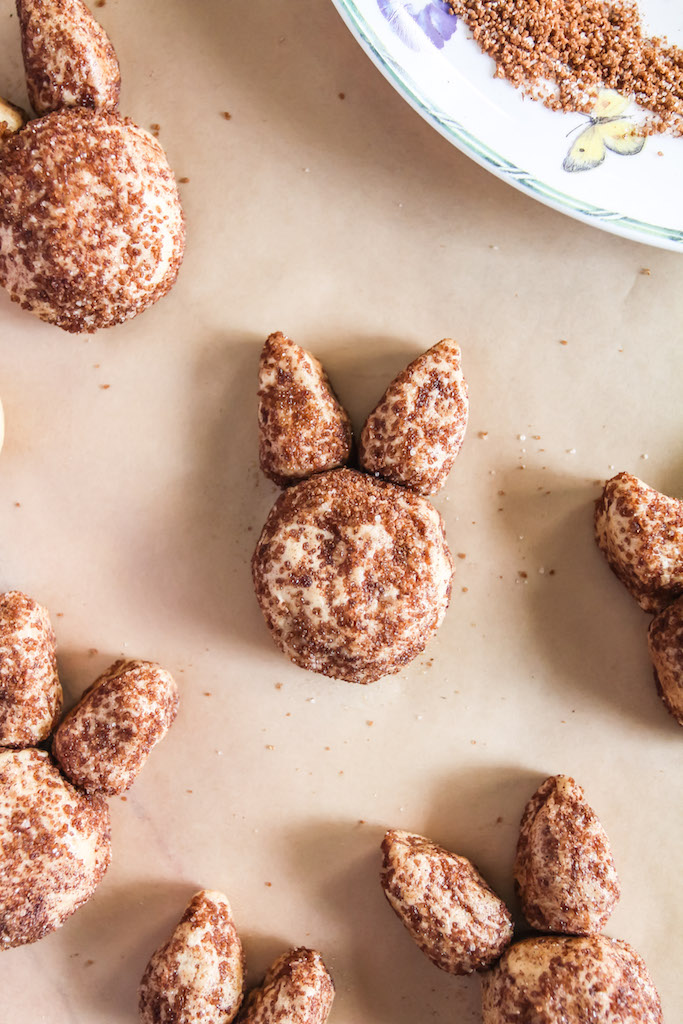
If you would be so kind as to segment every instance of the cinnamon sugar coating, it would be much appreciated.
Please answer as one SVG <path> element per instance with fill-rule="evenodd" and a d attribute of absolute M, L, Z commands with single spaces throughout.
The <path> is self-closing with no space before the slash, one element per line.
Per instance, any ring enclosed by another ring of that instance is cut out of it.
<path fill-rule="evenodd" d="M 399 670 L 423 650 L 445 615 L 451 588 L 452 563 L 439 513 L 421 496 L 352 470 L 342 469 L 315 476 L 285 491 L 270 512 L 252 559 L 252 572 L 257 599 L 276 644 L 300 667 L 352 682 L 368 683 Z"/>
<path fill-rule="evenodd" d="M 544 937 L 527 939 L 512 946 L 494 968 L 482 978 L 482 1000 L 483 1024 L 602 1024 L 664 1024 L 660 1000 L 643 960 L 626 942 L 598 936 L 584 937 Z"/>
<path fill-rule="evenodd" d="M 63 106 L 81 106 L 101 112 L 114 112 L 118 106 L 120 87 L 120 70 L 114 49 L 105 31 L 96 21 L 82 0 L 17 0 L 16 5 L 21 27 L 22 48 L 29 99 L 36 113 L 43 114 Z"/>
<path fill-rule="evenodd" d="M 57 672 L 55 637 L 47 610 L 34 600 L 19 592 L 11 591 L 0 596 L 0 747 L 25 747 L 37 745 L 50 735 L 59 717 L 62 707 L 62 691 Z"/>
<path fill-rule="evenodd" d="M 680 598 L 651 620 L 648 633 L 648 642 L 650 657 L 653 663 L 655 680 L 659 694 L 667 709 L 681 726 L 683 723 L 683 598 Z"/>
<path fill-rule="evenodd" d="M 77 909 L 90 898 L 109 865 L 111 855 L 109 817 L 107 804 L 98 797 L 90 797 L 80 792 L 61 776 L 45 751 L 26 749 L 20 751 L 0 750 L 0 950 L 37 941 L 57 928 Z"/>
<path fill-rule="evenodd" d="M 168 292 L 175 281 L 184 254 L 184 221 L 173 174 L 157 140 L 127 119 L 74 108 L 61 110 L 29 123 L 22 131 L 5 140 L 0 148 L 0 282 L 22 307 L 69 332 L 89 332 L 116 324 L 137 315 Z"/>
<path fill-rule="evenodd" d="M 240 1024 L 325 1024 L 330 1013 L 334 996 L 334 984 L 320 954 L 313 950 L 301 947 L 281 955 L 269 969 L 261 986 L 251 992 L 238 1019 Z"/>
<path fill-rule="evenodd" d="M 621 472 L 606 482 L 602 497 L 596 502 L 595 525 L 597 542 L 613 571 L 645 611 L 657 613 L 683 592 L 683 502 L 661 494 L 631 474 Z"/>
<path fill-rule="evenodd" d="M 131 785 L 143 767 L 153 747 L 164 738 L 176 715 L 179 701 L 177 687 L 171 675 L 154 662 L 119 660 L 107 669 L 86 691 L 58 728 L 53 740 L 53 754 L 63 772 L 72 782 L 90 793 L 97 792 L 110 796 L 121 794 Z"/>
<path fill-rule="evenodd" d="M 265 344 L 260 358 L 258 397 L 259 453 L 262 472 L 280 486 L 288 486 L 315 473 L 345 465 L 349 460 L 352 448 L 352 432 L 349 417 L 336 398 L 320 362 L 281 333 L 270 334 Z"/>
<path fill-rule="evenodd" d="M 227 898 L 221 892 L 202 890 L 193 897 L 168 941 L 155 952 L 145 970 L 139 989 L 139 1019 L 142 1024 L 229 1024 L 235 1017 L 242 1001 L 244 964 L 242 948 Z"/>
<path fill-rule="evenodd" d="M 512 939 L 512 923 L 510 914 L 504 903 L 491 889 L 468 859 L 450 852 L 421 836 L 401 830 L 388 830 L 382 843 L 383 861 L 381 884 L 388 901 L 418 946 L 438 968 L 455 975 L 465 975 L 485 968 L 499 958 Z"/>
<path fill-rule="evenodd" d="M 443 485 L 464 440 L 469 410 L 467 385 L 461 369 L 461 350 L 453 339 L 444 339 L 421 355 L 396 377 L 364 425 L 359 446 L 359 459 L 361 467 L 371 474 L 411 488 L 424 495 L 435 494 Z"/>
<path fill-rule="evenodd" d="M 525 917 L 532 928 L 541 931 L 585 935 L 601 932 L 619 899 L 620 887 L 608 839 L 596 814 L 586 802 L 583 789 L 570 777 L 559 775 L 548 778 L 531 798 L 523 814 L 514 868 L 515 883 Z"/>

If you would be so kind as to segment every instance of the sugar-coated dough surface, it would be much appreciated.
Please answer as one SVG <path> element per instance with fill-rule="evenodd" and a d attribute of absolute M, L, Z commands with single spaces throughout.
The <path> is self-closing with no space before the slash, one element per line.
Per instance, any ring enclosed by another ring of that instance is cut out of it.
<path fill-rule="evenodd" d="M 443 619 L 450 597 L 452 565 L 440 515 L 429 502 L 414 493 L 354 471 L 343 469 L 315 476 L 283 493 L 271 510 L 253 556 L 252 567 L 256 595 L 275 642 L 298 666 L 353 682 L 368 683 L 398 670 L 421 652 Z"/>
<path fill-rule="evenodd" d="M 611 568 L 645 611 L 658 612 L 683 591 L 683 504 L 676 499 L 663 495 L 632 475 L 622 472 L 606 482 L 602 497 L 596 502 L 595 523 L 597 541 Z"/>
<path fill-rule="evenodd" d="M 60 926 L 73 912 L 90 898 L 109 865 L 111 855 L 109 813 L 106 803 L 98 797 L 89 797 L 77 790 L 61 776 L 46 752 L 33 749 L 19 751 L 0 750 L 0 950 L 36 941 Z"/>
<path fill-rule="evenodd" d="M 648 643 L 650 655 L 653 664 L 657 687 L 664 704 L 679 724 L 683 726 L 683 598 L 680 598 L 659 614 L 652 620 L 648 633 Z"/>
<path fill-rule="evenodd" d="M 55 647 L 55 637 L 47 610 L 31 598 L 19 592 L 11 591 L 0 596 L 0 747 L 25 747 L 37 745 L 48 737 L 61 713 L 62 703 L 62 689 L 58 678 Z"/>
<path fill-rule="evenodd" d="M 283 954 L 276 960 L 268 971 L 262 985 L 250 993 L 239 1019 L 240 1024 L 325 1024 L 330 1013 L 334 996 L 334 985 L 320 954 L 316 951 L 301 947 Z"/>
<path fill-rule="evenodd" d="M 76 108 L 61 110 L 29 123 L 22 131 L 3 142 L 0 153 L 0 281 L 14 301 L 49 322 L 71 332 L 89 332 L 116 324 L 136 315 L 167 293 L 175 281 L 184 252 L 184 222 L 173 175 L 160 144 L 145 130 L 113 114 L 98 114 Z"/>
<path fill-rule="evenodd" d="M 468 859 L 448 851 L 422 836 L 400 830 L 389 830 L 382 843 L 383 859 L 381 883 L 388 901 L 419 947 L 436 966 L 452 974 L 463 975 L 486 967 L 499 958 L 512 939 L 512 920 L 506 905 L 491 889 Z"/>
<path fill-rule="evenodd" d="M 528 939 L 511 947 L 494 969 L 482 978 L 483 1024 L 585 1024 L 662 1024 L 663 1018 L 658 995 L 643 960 L 626 942 L 596 936 L 586 937 L 548 937 Z"/>
<path fill-rule="evenodd" d="M 124 792 L 142 769 L 153 747 L 162 740 L 176 715 L 179 701 L 177 687 L 171 675 L 160 666 L 150 662 L 130 660 L 116 662 L 92 684 L 60 725 L 54 737 L 53 753 L 63 772 L 73 783 L 89 792 L 100 792 L 111 797 Z"/>
<path fill-rule="evenodd" d="M 20 20 L 24 61 L 29 99 L 36 113 L 43 114 L 63 106 L 80 106 L 103 112 L 117 110 L 120 88 L 120 70 L 114 49 L 106 33 L 81 0 L 17 0 L 17 12 Z"/>
<path fill-rule="evenodd" d="M 583 789 L 571 777 L 559 775 L 547 779 L 528 802 L 522 820 L 514 870 L 517 889 L 527 921 L 535 930 L 582 935 L 601 932 L 620 897 L 620 886 L 607 836 L 597 816 L 586 801 Z"/>
<path fill-rule="evenodd" d="M 169 940 L 156 951 L 147 965 L 139 989 L 139 1017 L 141 1024 L 229 1024 L 237 1014 L 243 995 L 243 953 L 228 900 L 221 892 L 202 890 L 193 897 Z"/>
<path fill-rule="evenodd" d="M 259 448 L 261 470 L 281 487 L 292 484 L 315 473 L 339 467 L 349 462 L 352 446 L 352 432 L 348 415 L 336 399 L 323 368 L 317 359 L 279 332 L 269 335 L 260 357 L 258 395 Z"/>
<path fill-rule="evenodd" d="M 468 390 L 461 366 L 460 346 L 453 339 L 444 339 L 421 355 L 396 377 L 364 425 L 359 446 L 359 458 L 362 468 L 387 480 L 410 487 L 424 495 L 436 493 L 444 484 L 464 440 L 469 411 Z"/>

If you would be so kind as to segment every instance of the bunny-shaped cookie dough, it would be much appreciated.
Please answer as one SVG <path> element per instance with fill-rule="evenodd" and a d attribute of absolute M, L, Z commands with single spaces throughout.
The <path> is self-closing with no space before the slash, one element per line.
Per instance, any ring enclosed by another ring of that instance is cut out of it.
<path fill-rule="evenodd" d="M 0 282 L 22 307 L 69 332 L 91 332 L 132 318 L 167 293 L 175 282 L 184 252 L 185 228 L 175 180 L 160 144 L 149 133 L 117 113 L 120 77 L 116 56 L 108 38 L 81 0 L 17 0 L 29 97 L 40 117 L 25 124 L 20 110 L 0 101 Z"/>
<path fill-rule="evenodd" d="M 434 493 L 443 483 L 463 441 L 468 415 L 467 387 L 460 366 L 460 347 L 450 339 L 443 340 L 419 357 L 394 380 L 363 428 L 359 450 L 360 470 L 345 468 L 353 453 L 347 415 L 336 400 L 319 362 L 280 333 L 268 338 L 261 359 L 259 382 L 259 413 L 261 466 L 278 484 L 298 482 L 284 491 L 271 510 L 253 555 L 252 570 L 257 599 L 276 643 L 298 666 L 352 682 L 369 683 L 397 671 L 421 653 L 443 619 L 450 597 L 453 566 L 439 512 L 421 495 Z"/>

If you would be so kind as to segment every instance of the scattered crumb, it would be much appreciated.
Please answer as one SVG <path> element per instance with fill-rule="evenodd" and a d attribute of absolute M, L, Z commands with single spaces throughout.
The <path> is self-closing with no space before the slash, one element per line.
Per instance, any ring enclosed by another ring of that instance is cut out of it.
<path fill-rule="evenodd" d="M 275 749 L 274 745 L 270 744 L 267 744 L 265 748 L 266 749 L 271 751 Z"/>
<path fill-rule="evenodd" d="M 486 439 L 488 436 L 489 431 L 479 431 L 478 436 L 481 439 Z"/>
<path fill-rule="evenodd" d="M 341 100 L 343 100 L 346 98 L 346 94 L 343 92 L 339 92 L 338 94 L 338 98 Z"/>
<path fill-rule="evenodd" d="M 267 887 L 272 887 L 272 883 L 268 881 L 263 884 Z"/>
<path fill-rule="evenodd" d="M 186 792 L 188 794 L 193 794 L 193 790 L 191 789 L 187 789 Z"/>
<path fill-rule="evenodd" d="M 640 274 L 646 276 L 651 276 L 651 269 L 646 267 L 644 267 L 640 269 Z"/>
<path fill-rule="evenodd" d="M 526 579 L 528 578 L 528 574 L 525 570 L 521 570 L 517 572 L 520 578 Z"/>
<path fill-rule="evenodd" d="M 367 720 L 365 725 L 372 726 L 374 725 L 374 721 L 372 720 Z"/>
<path fill-rule="evenodd" d="M 366 823 L 365 819 L 359 819 L 358 822 L 359 825 L 363 825 Z"/>
<path fill-rule="evenodd" d="M 221 116 L 226 120 L 232 120 L 232 116 L 229 112 L 225 111 L 224 110 L 221 114 Z"/>
<path fill-rule="evenodd" d="M 95 961 L 91 959 L 89 959 L 84 962 L 84 967 L 89 967 L 93 965 L 94 965 Z M 104 0 L 101 0 L 102 5 L 104 4 Z M 100 5 L 99 3 L 98 6 Z"/>
<path fill-rule="evenodd" d="M 568 343 L 568 341 L 563 339 L 560 339 L 559 343 L 562 345 L 566 346 Z"/>
<path fill-rule="evenodd" d="M 98 387 L 103 390 L 106 390 L 110 388 L 110 385 L 108 384 L 102 384 Z"/>
<path fill-rule="evenodd" d="M 180 184 L 186 184 L 190 182 L 190 178 L 186 176 L 185 176 L 178 179 Z"/>
<path fill-rule="evenodd" d="M 278 690 L 282 689 L 283 685 L 282 682 L 276 682 L 275 685 L 275 689 Z"/>
<path fill-rule="evenodd" d="M 210 691 L 206 691 L 202 694 L 207 697 L 208 697 L 212 696 L 212 692 Z"/>
<path fill-rule="evenodd" d="M 466 557 L 466 553 L 459 552 L 457 555 L 458 558 L 462 560 L 464 560 Z"/>
<path fill-rule="evenodd" d="M 94 656 L 98 654 L 99 653 L 97 648 L 91 648 L 87 651 L 90 656 Z"/>
<path fill-rule="evenodd" d="M 477 743 L 478 742 L 474 739 L 473 739 L 470 741 L 471 745 L 476 745 Z"/>
<path fill-rule="evenodd" d="M 14 503 L 14 506 L 18 508 L 21 507 L 21 503 L 17 501 L 17 502 Z"/>
<path fill-rule="evenodd" d="M 157 123 L 152 123 L 150 126 L 150 130 L 153 132 L 159 132 L 161 126 Z"/>
<path fill-rule="evenodd" d="M 469 588 L 465 586 L 461 588 L 463 593 L 467 593 Z"/>
<path fill-rule="evenodd" d="M 120 798 L 122 802 L 127 802 L 127 797 L 124 795 L 123 794 Z"/>

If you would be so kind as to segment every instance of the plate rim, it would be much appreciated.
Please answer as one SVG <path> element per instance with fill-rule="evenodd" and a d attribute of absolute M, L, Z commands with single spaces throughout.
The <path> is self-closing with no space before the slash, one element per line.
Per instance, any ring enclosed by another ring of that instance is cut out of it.
<path fill-rule="evenodd" d="M 458 149 L 488 171 L 525 194 L 551 208 L 589 225 L 636 242 L 683 253 L 683 230 L 651 223 L 577 199 L 548 184 L 495 151 L 424 94 L 419 85 L 391 54 L 380 37 L 368 22 L 355 0 L 331 0 L 338 12 L 358 43 L 389 82 L 418 114 Z"/>

